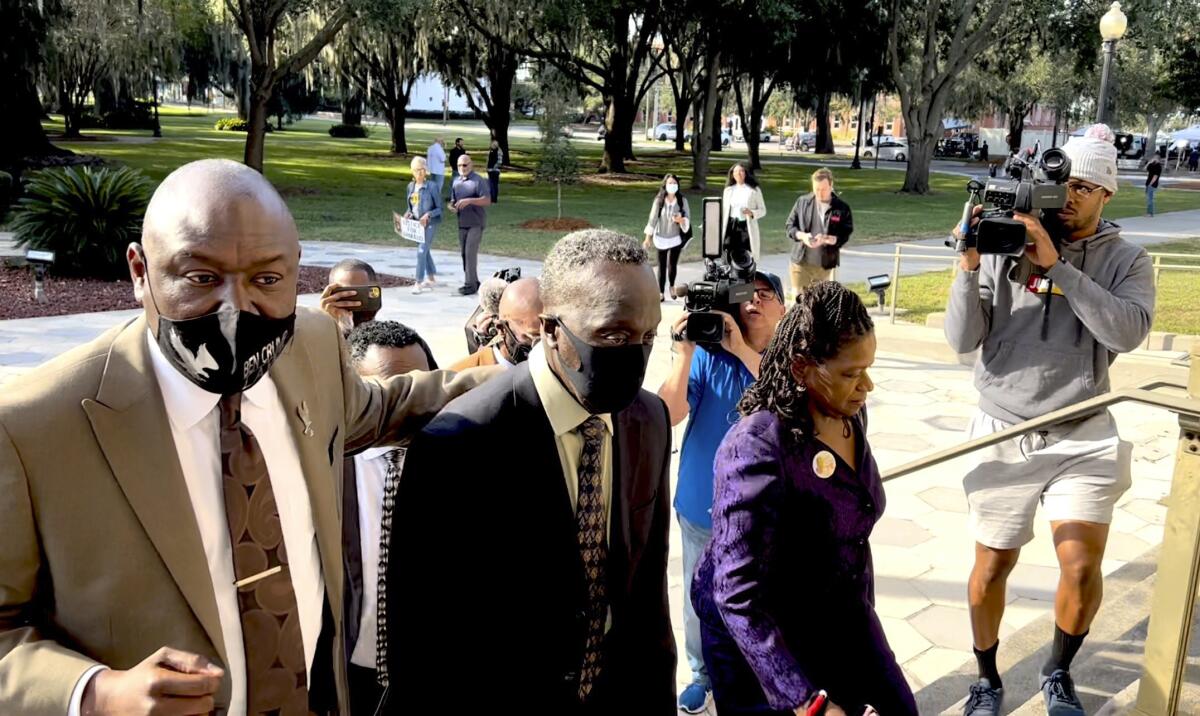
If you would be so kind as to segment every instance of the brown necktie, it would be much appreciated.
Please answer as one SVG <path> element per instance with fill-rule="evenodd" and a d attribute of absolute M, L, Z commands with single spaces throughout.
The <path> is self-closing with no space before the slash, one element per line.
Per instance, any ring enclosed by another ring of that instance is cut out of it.
<path fill-rule="evenodd" d="M 288 716 L 309 714 L 306 665 L 297 606 L 277 507 L 267 466 L 255 435 L 241 422 L 241 393 L 221 398 L 220 442 L 225 503 L 230 534 L 246 663 L 248 714 L 276 714 Z"/>
<path fill-rule="evenodd" d="M 606 591 L 606 569 L 607 555 L 605 510 L 601 479 L 602 475 L 601 452 L 604 424 L 600 418 L 591 415 L 580 427 L 583 443 L 578 469 L 578 491 L 576 515 L 578 544 L 583 563 L 588 594 L 588 630 L 580 676 L 579 698 L 582 703 L 586 701 L 602 668 L 602 650 L 608 607 Z"/>

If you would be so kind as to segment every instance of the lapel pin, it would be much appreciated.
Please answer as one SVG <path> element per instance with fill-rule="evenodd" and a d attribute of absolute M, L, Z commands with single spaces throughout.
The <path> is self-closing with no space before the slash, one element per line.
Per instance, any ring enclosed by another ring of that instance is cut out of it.
<path fill-rule="evenodd" d="M 828 479 L 834 474 L 836 467 L 836 461 L 833 455 L 829 451 L 821 450 L 813 457 L 812 468 L 814 473 L 821 479 Z"/>
<path fill-rule="evenodd" d="M 312 425 L 309 412 L 306 401 L 302 401 L 297 409 L 297 413 L 304 426 L 303 434 L 306 436 L 311 437 L 315 434 Z"/>

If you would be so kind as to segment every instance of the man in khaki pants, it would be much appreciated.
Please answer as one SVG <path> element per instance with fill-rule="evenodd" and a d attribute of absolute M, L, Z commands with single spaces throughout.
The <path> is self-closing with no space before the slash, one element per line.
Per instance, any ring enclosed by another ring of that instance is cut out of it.
<path fill-rule="evenodd" d="M 812 191 L 798 198 L 789 215 L 785 226 L 788 237 L 794 242 L 790 267 L 792 286 L 795 294 L 818 282 L 830 279 L 834 268 L 838 266 L 840 249 L 849 240 L 853 227 L 850 207 L 833 190 L 833 174 L 828 168 L 820 168 L 812 174 Z"/>

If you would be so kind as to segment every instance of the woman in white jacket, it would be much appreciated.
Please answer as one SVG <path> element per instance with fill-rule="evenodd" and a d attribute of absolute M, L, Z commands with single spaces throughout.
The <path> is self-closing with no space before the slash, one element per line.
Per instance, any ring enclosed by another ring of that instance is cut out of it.
<path fill-rule="evenodd" d="M 767 213 L 761 190 L 757 181 L 745 162 L 737 162 L 730 168 L 722 199 L 722 225 L 728 231 L 731 219 L 743 225 L 737 228 L 744 228 L 749 238 L 751 252 L 756 263 L 761 260 L 760 236 L 758 222 Z"/>

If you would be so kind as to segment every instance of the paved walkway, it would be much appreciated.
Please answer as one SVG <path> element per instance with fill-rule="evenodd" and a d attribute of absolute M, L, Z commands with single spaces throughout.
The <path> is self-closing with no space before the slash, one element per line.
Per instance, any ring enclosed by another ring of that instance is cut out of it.
<path fill-rule="evenodd" d="M 887 486 L 888 510 L 872 536 L 877 576 L 878 608 L 892 645 L 914 689 L 929 683 L 970 659 L 970 634 L 965 605 L 965 582 L 973 556 L 961 486 L 962 464 L 947 464 L 892 482 Z M 968 367 L 915 357 L 914 341 L 939 342 L 941 332 L 916 326 L 892 326 L 881 321 L 878 327 L 880 355 L 872 374 L 877 386 L 870 400 L 872 446 L 882 467 L 896 466 L 927 452 L 960 442 L 977 399 Z M 1107 574 L 1161 541 L 1164 507 L 1160 504 L 1168 491 L 1177 426 L 1168 416 L 1143 407 L 1123 406 L 1114 411 L 1124 437 L 1135 444 L 1134 486 L 1119 503 L 1104 569 Z M 429 341 L 440 362 L 447 365 L 466 351 L 461 326 L 476 299 L 451 295 L 462 273 L 453 269 L 458 257 L 448 252 L 434 252 L 448 284 L 433 292 L 414 296 L 405 288 L 386 289 L 380 318 L 399 320 L 415 328 Z M 0 380 L 18 380 L 27 369 L 136 315 L 136 310 L 0 322 Z M 1002 636 L 1050 611 L 1057 577 L 1053 547 L 1044 523 L 1039 523 L 1035 541 L 1027 547 L 1013 576 Z M 305 264 L 330 265 L 347 256 L 362 257 L 380 270 L 410 274 L 413 250 L 374 246 L 304 242 Z M 681 686 L 688 681 L 687 661 L 682 655 L 682 574 L 678 528 L 673 524 L 669 585 L 681 657 L 678 675 Z M 664 305 L 664 320 L 645 383 L 655 390 L 667 373 L 672 358 L 666 328 L 682 309 L 679 302 Z M 1163 355 L 1149 353 L 1120 358 L 1114 370 L 1119 373 L 1178 372 Z M 538 263 L 481 256 L 484 275 L 502 266 L 520 265 L 529 276 L 539 273 Z M 302 305 L 316 305 L 315 294 L 301 297 Z M 675 430 L 676 446 L 683 435 L 683 424 Z"/>
<path fill-rule="evenodd" d="M 856 246 L 852 238 L 846 249 L 879 255 L 869 257 L 848 255 L 843 258 L 842 266 L 838 268 L 837 279 L 845 283 L 865 283 L 867 276 L 893 273 L 893 256 L 896 245 L 921 249 L 922 254 L 944 254 L 946 259 L 905 258 L 901 265 L 901 275 L 911 275 L 950 267 L 955 254 L 944 245 L 945 237 L 939 236 L 920 239 L 912 239 L 895 242 Z M 1152 251 L 1155 244 L 1187 239 L 1200 240 L 1200 209 L 1165 213 L 1152 217 L 1129 217 L 1118 221 L 1122 228 L 1123 237 Z M 785 254 L 772 254 L 764 257 L 760 264 L 763 268 L 780 276 L 788 287 L 790 258 Z M 686 282 L 702 277 L 703 265 L 697 261 L 679 266 L 679 282 Z"/>

